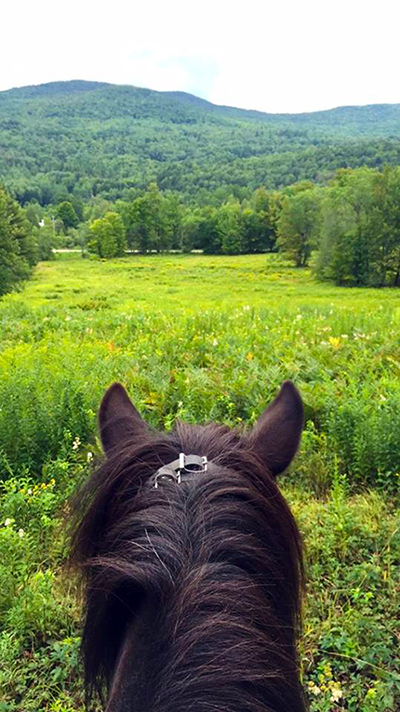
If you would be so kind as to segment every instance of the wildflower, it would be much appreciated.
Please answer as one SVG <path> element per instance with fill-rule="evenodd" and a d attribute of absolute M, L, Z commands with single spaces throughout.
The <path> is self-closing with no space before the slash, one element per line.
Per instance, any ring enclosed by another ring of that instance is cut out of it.
<path fill-rule="evenodd" d="M 332 688 L 331 691 L 331 701 L 334 702 L 338 702 L 343 696 L 343 691 L 338 688 Z"/>
<path fill-rule="evenodd" d="M 78 450 L 81 443 L 79 436 L 76 436 L 75 440 L 74 440 L 72 445 L 72 449 L 76 451 L 77 450 Z"/>
<path fill-rule="evenodd" d="M 93 453 L 90 451 L 89 450 L 87 454 L 87 458 L 86 458 L 88 463 L 92 461 L 93 459 Z"/>
<path fill-rule="evenodd" d="M 7 518 L 4 522 L 4 524 L 6 527 L 11 525 L 13 520 L 11 518 Z"/>
<path fill-rule="evenodd" d="M 21 538 L 25 537 L 24 536 L 24 531 L 21 527 L 18 531 L 18 536 Z"/>
<path fill-rule="evenodd" d="M 317 696 L 317 695 L 321 694 L 321 688 L 314 684 L 310 684 L 309 687 L 311 693 Z"/>
<path fill-rule="evenodd" d="M 27 494 L 31 496 L 33 493 L 33 492 L 31 488 L 30 487 L 27 491 Z"/>
<path fill-rule="evenodd" d="M 329 342 L 331 345 L 333 349 L 339 349 L 340 347 L 340 339 L 336 337 L 329 337 Z"/>
<path fill-rule="evenodd" d="M 214 347 L 218 345 L 218 340 L 215 338 L 214 337 L 213 344 Z"/>

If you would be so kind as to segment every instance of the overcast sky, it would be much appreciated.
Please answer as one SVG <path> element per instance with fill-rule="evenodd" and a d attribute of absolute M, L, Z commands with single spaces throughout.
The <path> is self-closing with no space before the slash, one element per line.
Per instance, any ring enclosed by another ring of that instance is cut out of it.
<path fill-rule="evenodd" d="M 134 85 L 160 90 L 179 90 L 189 92 L 216 103 L 271 112 L 297 112 L 371 103 L 400 103 L 399 64 L 399 38 L 400 4 L 398 0 L 261 0 L 168 0 L 114 1 L 73 0 L 61 3 L 56 0 L 20 0 L 3 4 L 1 11 L 0 62 L 0 89 L 59 80 L 82 79 Z"/>

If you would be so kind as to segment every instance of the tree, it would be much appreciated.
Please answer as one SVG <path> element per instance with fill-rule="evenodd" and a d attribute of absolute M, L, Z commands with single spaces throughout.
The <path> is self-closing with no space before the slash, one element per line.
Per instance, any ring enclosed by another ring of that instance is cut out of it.
<path fill-rule="evenodd" d="M 51 221 L 48 218 L 43 220 L 43 222 L 40 226 L 33 228 L 33 232 L 38 248 L 38 259 L 41 261 L 46 261 L 54 258 L 53 248 L 55 244 L 56 239 Z"/>
<path fill-rule="evenodd" d="M 221 235 L 218 224 L 218 211 L 215 207 L 207 206 L 202 209 L 198 229 L 198 246 L 202 248 L 205 254 L 221 254 L 222 250 L 222 246 Z"/>
<path fill-rule="evenodd" d="M 340 170 L 325 193 L 322 205 L 322 212 L 320 250 L 317 262 L 317 274 L 323 278 L 331 279 L 338 284 L 359 286 L 368 284 L 371 272 L 371 237 L 372 231 L 380 229 L 375 221 L 371 221 L 374 199 L 373 190 L 374 170 L 362 168 L 356 171 Z"/>
<path fill-rule="evenodd" d="M 77 227 L 79 222 L 78 217 L 72 204 L 68 201 L 62 201 L 58 206 L 57 210 L 57 214 L 63 224 L 64 232 L 66 232 L 70 227 L 75 228 Z"/>
<path fill-rule="evenodd" d="M 180 236 L 179 245 L 183 252 L 187 253 L 200 245 L 199 230 L 201 222 L 201 212 L 198 208 L 196 209 L 187 208 L 183 213 L 181 220 L 179 235 Z"/>
<path fill-rule="evenodd" d="M 37 202 L 33 201 L 24 206 L 26 217 L 33 227 L 38 227 L 43 215 L 43 209 Z"/>
<path fill-rule="evenodd" d="M 171 249 L 173 242 L 174 234 L 178 233 L 180 220 L 179 201 L 176 195 L 171 193 L 164 196 L 155 183 L 151 183 L 145 193 L 133 201 L 130 205 L 120 206 L 121 212 L 127 233 L 130 246 L 135 247 L 144 253 L 154 250 L 160 252 Z"/>
<path fill-rule="evenodd" d="M 119 214 L 114 212 L 108 212 L 105 216 L 94 221 L 90 226 L 90 237 L 88 249 L 103 258 L 111 258 L 119 256 L 123 256 L 126 248 L 126 240 L 124 224 Z"/>
<path fill-rule="evenodd" d="M 365 168 L 340 171 L 326 192 L 322 212 L 321 248 L 317 263 L 317 274 L 322 278 L 331 279 L 339 284 L 379 286 L 390 285 L 399 286 L 400 282 L 400 168 L 387 168 L 382 172 Z"/>
<path fill-rule="evenodd" d="M 382 286 L 388 284 L 392 286 L 400 286 L 400 169 L 387 166 L 382 173 L 377 173 L 374 178 L 374 208 L 371 217 L 372 230 L 371 235 L 371 271 L 370 282 Z"/>
<path fill-rule="evenodd" d="M 318 234 L 320 223 L 321 192 L 316 188 L 310 189 L 308 188 L 292 195 L 284 195 L 281 212 L 277 224 L 278 237 L 277 246 L 285 252 L 294 260 L 297 267 L 305 267 L 308 263 L 312 250 L 316 248 L 318 243 Z"/>
<path fill-rule="evenodd" d="M 253 235 L 257 235 L 257 237 L 250 237 L 249 232 L 250 228 L 247 228 L 247 233 L 245 240 L 249 247 L 246 251 L 252 252 L 273 251 L 276 240 L 276 232 L 274 206 L 273 197 L 271 193 L 262 187 L 253 192 L 250 202 L 250 206 L 257 215 L 257 219 L 249 216 L 250 222 L 254 221 L 254 231 Z"/>
<path fill-rule="evenodd" d="M 217 226 L 221 241 L 221 249 L 224 254 L 240 254 L 243 248 L 242 244 L 243 230 L 241 215 L 241 207 L 239 202 L 235 200 L 231 200 L 224 204 L 218 209 Z"/>
<path fill-rule="evenodd" d="M 20 282 L 30 276 L 32 268 L 37 263 L 37 246 L 31 234 L 31 227 L 18 203 L 9 196 L 6 191 L 0 188 L 0 295 L 4 294 L 12 289 Z"/>

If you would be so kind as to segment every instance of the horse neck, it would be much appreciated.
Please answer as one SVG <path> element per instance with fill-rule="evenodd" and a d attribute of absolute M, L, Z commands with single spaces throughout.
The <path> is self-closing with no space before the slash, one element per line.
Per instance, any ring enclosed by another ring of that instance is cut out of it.
<path fill-rule="evenodd" d="M 304 712 L 305 708 L 299 683 L 293 629 L 287 620 L 276 619 L 271 610 L 263 612 L 254 610 L 255 598 L 246 596 L 246 586 L 252 587 L 250 579 L 241 581 L 229 580 L 229 571 L 225 582 L 215 580 L 214 593 L 212 576 L 202 581 L 199 571 L 197 587 L 183 585 L 176 599 L 168 601 L 147 600 L 128 626 L 112 680 L 106 712 L 183 712 L 189 709 L 204 712 L 214 709 L 223 712 Z"/>

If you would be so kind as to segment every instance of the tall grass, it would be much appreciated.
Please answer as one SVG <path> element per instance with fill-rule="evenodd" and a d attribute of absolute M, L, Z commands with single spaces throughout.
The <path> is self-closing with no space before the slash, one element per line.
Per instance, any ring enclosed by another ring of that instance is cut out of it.
<path fill-rule="evenodd" d="M 96 407 L 106 386 L 116 378 L 125 382 L 136 403 L 155 426 L 171 427 L 176 417 L 195 422 L 219 420 L 232 425 L 253 422 L 285 378 L 291 378 L 300 386 L 306 407 L 307 424 L 304 453 L 300 468 L 305 478 L 308 461 L 320 462 L 313 476 L 317 487 L 330 486 L 333 457 L 351 484 L 371 484 L 394 490 L 398 485 L 400 454 L 400 329 L 400 311 L 395 290 L 374 293 L 366 289 L 363 301 L 355 290 L 335 289 L 315 286 L 304 273 L 298 274 L 273 260 L 272 267 L 265 256 L 228 260 L 195 256 L 163 261 L 156 257 L 118 261 L 108 264 L 78 260 L 46 265 L 43 275 L 23 293 L 2 300 L 0 311 L 3 350 L 0 356 L 0 436 L 3 476 L 26 465 L 39 477 L 43 464 L 66 452 L 75 436 L 86 442 L 94 436 Z M 224 293 L 224 302 L 219 304 L 218 294 Z"/>

